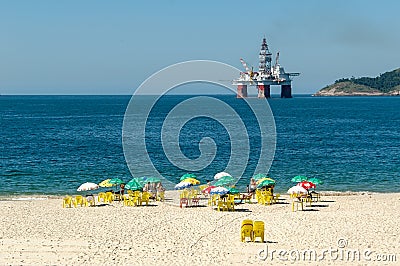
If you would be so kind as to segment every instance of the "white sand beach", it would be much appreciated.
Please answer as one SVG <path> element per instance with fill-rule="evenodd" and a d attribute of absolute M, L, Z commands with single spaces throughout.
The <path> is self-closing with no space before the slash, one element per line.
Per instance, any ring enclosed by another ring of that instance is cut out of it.
<path fill-rule="evenodd" d="M 237 204 L 235 212 L 219 212 L 206 206 L 202 207 L 182 208 L 177 207 L 177 192 L 167 192 L 167 202 L 151 202 L 151 206 L 135 207 L 126 207 L 120 202 L 102 206 L 73 208 L 62 208 L 62 200 L 58 198 L 50 198 L 42 200 L 0 200 L 1 219 L 0 236 L 0 265 L 7 265 L 215 265 L 378 265 L 400 265 L 400 194 L 371 194 L 339 196 L 323 196 L 321 201 L 302 211 L 291 212 L 288 196 L 282 203 L 268 206 L 253 204 Z M 260 220 L 265 222 L 265 243 L 241 243 L 240 238 L 241 221 L 245 219 Z M 317 255 L 315 259 L 307 255 L 303 258 L 304 250 L 313 251 Z M 359 251 L 360 257 L 346 256 Z"/>

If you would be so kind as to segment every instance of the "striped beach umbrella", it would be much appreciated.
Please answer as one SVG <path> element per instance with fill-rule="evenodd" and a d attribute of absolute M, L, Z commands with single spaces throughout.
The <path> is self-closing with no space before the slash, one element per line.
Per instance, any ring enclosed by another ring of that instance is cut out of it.
<path fill-rule="evenodd" d="M 217 180 L 225 176 L 228 176 L 233 177 L 228 173 L 224 172 L 220 172 L 214 175 L 214 179 Z"/>
<path fill-rule="evenodd" d="M 182 176 L 180 179 L 180 181 L 182 181 L 189 178 L 193 178 L 196 179 L 197 178 L 195 174 L 189 173 L 187 173 L 183 175 Z"/>

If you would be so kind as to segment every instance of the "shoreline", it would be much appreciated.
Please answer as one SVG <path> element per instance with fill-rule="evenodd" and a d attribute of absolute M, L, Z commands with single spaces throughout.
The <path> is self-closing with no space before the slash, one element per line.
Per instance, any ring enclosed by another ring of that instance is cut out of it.
<path fill-rule="evenodd" d="M 86 193 L 80 193 L 76 192 L 78 193 L 66 194 L 20 194 L 0 195 L 0 201 L 21 201 L 38 200 L 57 199 L 61 199 L 68 195 L 72 196 L 85 194 Z M 362 191 L 320 191 L 316 191 L 322 196 L 349 196 L 364 195 L 387 194 L 400 194 L 400 191 L 396 192 L 384 192 Z M 178 193 L 178 190 L 166 190 L 166 192 L 171 193 Z M 97 195 L 99 193 L 95 191 L 91 193 L 88 190 L 86 194 L 91 194 Z M 285 195 L 289 197 L 289 193 L 278 193 L 283 196 Z M 240 193 L 245 193 L 244 191 Z M 277 194 L 278 192 L 274 193 Z"/>

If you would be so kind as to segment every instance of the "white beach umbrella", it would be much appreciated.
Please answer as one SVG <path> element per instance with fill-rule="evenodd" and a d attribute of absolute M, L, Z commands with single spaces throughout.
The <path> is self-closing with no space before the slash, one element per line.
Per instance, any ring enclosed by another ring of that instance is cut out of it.
<path fill-rule="evenodd" d="M 77 191 L 85 191 L 94 190 L 99 188 L 99 185 L 95 184 L 96 183 L 87 182 L 85 183 L 84 183 L 78 187 Z"/>
<path fill-rule="evenodd" d="M 175 184 L 175 189 L 179 190 L 192 186 L 192 183 L 183 181 L 181 182 L 176 185 Z"/>
<path fill-rule="evenodd" d="M 309 192 L 306 189 L 300 186 L 294 186 L 290 188 L 287 192 L 287 193 L 292 194 L 306 194 Z"/>
<path fill-rule="evenodd" d="M 210 194 L 219 194 L 221 195 L 226 194 L 230 191 L 227 188 L 223 187 L 219 187 L 221 186 L 213 188 L 210 190 Z"/>
<path fill-rule="evenodd" d="M 224 172 L 220 172 L 216 174 L 215 173 L 214 179 L 217 179 L 215 180 L 219 179 L 224 176 L 228 176 L 233 177 L 228 173 Z"/>

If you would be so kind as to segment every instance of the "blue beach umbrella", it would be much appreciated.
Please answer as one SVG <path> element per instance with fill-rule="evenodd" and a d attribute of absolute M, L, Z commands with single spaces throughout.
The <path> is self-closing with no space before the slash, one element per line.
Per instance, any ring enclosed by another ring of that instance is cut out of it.
<path fill-rule="evenodd" d="M 180 190 L 187 188 L 193 185 L 191 184 L 193 183 L 183 181 L 181 182 L 176 185 L 175 184 L 175 189 Z"/>

